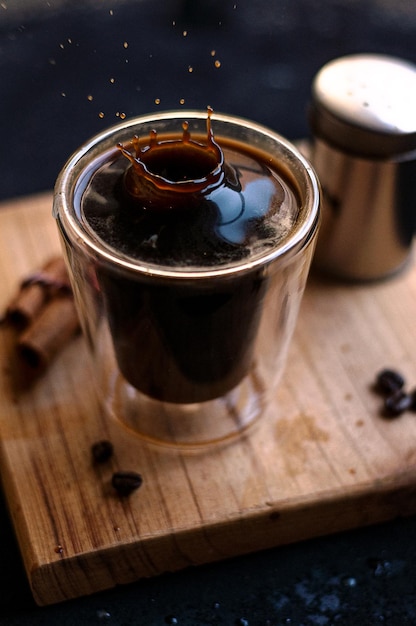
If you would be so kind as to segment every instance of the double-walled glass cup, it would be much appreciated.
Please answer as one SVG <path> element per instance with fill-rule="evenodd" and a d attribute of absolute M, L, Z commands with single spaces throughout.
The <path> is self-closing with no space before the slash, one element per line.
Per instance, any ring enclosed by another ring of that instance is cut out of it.
<path fill-rule="evenodd" d="M 221 146 L 232 143 L 256 155 L 282 178 L 295 199 L 289 227 L 278 241 L 231 263 L 184 267 L 144 262 L 103 241 L 86 222 L 82 209 L 83 197 L 90 192 L 90 181 L 98 166 L 119 156 L 117 145 L 129 142 L 134 136 L 147 137 L 156 130 L 158 136 L 180 136 L 185 120 L 192 137 L 206 137 L 206 111 L 174 111 L 135 118 L 101 133 L 82 146 L 69 160 L 57 179 L 54 198 L 54 210 L 70 275 L 82 328 L 94 361 L 99 397 L 110 419 L 115 419 L 142 437 L 158 443 L 192 447 L 226 441 L 244 431 L 263 413 L 274 396 L 276 387 L 283 370 L 289 343 L 294 329 L 318 230 L 320 197 L 318 181 L 309 163 L 288 141 L 268 129 L 246 120 L 227 115 L 212 114 L 212 127 L 216 142 Z M 242 207 L 249 200 L 240 192 Z M 226 229 L 233 222 L 231 218 L 221 226 Z M 256 196 L 251 193 L 250 202 L 256 204 Z M 106 204 L 105 195 L 99 202 Z"/>

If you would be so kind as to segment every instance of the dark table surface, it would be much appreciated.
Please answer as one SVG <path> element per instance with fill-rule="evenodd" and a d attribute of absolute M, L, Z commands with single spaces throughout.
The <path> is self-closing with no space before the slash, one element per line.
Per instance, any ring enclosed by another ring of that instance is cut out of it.
<path fill-rule="evenodd" d="M 335 57 L 358 52 L 391 54 L 416 62 L 416 2 L 412 0 L 140 0 L 91 0 L 80 3 L 49 0 L 6 0 L 0 4 L 0 135 L 3 143 L 0 152 L 0 200 L 51 189 L 58 172 L 70 153 L 93 134 L 134 115 L 165 109 L 213 107 L 217 111 L 232 113 L 261 122 L 291 139 L 307 136 L 306 110 L 312 78 L 324 63 Z M 153 626 L 166 624 L 193 625 L 315 625 L 416 624 L 416 598 L 415 519 L 409 518 L 283 547 L 144 581 L 52 607 L 36 608 L 30 593 L 4 500 L 0 498 L 1 563 L 0 572 L 0 625 L 91 625 L 95 624 Z"/>

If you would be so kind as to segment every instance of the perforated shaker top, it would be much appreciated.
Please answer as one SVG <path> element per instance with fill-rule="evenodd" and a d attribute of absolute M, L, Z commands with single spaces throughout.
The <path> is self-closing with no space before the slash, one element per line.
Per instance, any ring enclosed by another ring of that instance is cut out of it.
<path fill-rule="evenodd" d="M 360 54 L 343 57 L 330 62 L 319 71 L 314 80 L 312 87 L 312 104 L 310 114 L 311 126 L 316 135 L 321 137 L 343 150 L 365 156 L 386 157 L 408 152 L 416 149 L 416 66 L 409 62 L 399 59 L 382 55 Z"/>

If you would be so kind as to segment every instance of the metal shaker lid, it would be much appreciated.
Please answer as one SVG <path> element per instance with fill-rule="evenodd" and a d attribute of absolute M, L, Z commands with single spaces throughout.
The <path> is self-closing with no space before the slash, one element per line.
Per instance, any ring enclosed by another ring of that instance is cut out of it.
<path fill-rule="evenodd" d="M 385 158 L 416 150 L 416 66 L 407 61 L 383 55 L 369 54 L 358 54 L 339 58 L 328 63 L 317 74 L 312 85 L 312 101 L 310 111 L 310 121 L 311 127 L 316 136 L 320 137 L 339 149 L 364 157 Z"/>

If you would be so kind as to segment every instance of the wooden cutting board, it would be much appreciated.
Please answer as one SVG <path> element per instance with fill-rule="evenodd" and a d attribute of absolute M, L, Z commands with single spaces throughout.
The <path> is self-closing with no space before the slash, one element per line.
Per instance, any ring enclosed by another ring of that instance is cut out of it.
<path fill-rule="evenodd" d="M 416 386 L 416 266 L 412 264 L 392 280 L 366 285 L 339 285 L 310 277 L 285 375 L 271 408 L 244 437 L 230 444 L 194 454 L 150 446 L 116 423 L 105 420 L 95 405 L 88 361 L 82 337 L 76 339 L 63 351 L 43 377 L 30 389 L 17 389 L 10 369 L 15 335 L 3 324 L 0 329 L 0 466 L 4 490 L 34 597 L 39 604 L 53 603 L 160 573 L 372 523 L 416 512 L 416 414 L 408 413 L 392 421 L 380 417 L 381 398 L 371 388 L 376 372 L 387 365 L 400 369 L 406 377 L 409 387 Z M 23 277 L 60 249 L 51 210 L 51 194 L 7 202 L 0 209 L 0 305 L 3 310 Z M 143 486 L 126 500 L 114 496 L 109 485 L 111 473 L 118 469 L 133 469 L 143 474 Z M 109 464 L 98 468 L 91 463 L 90 446 L 100 438 L 112 439 L 116 454 Z"/>

